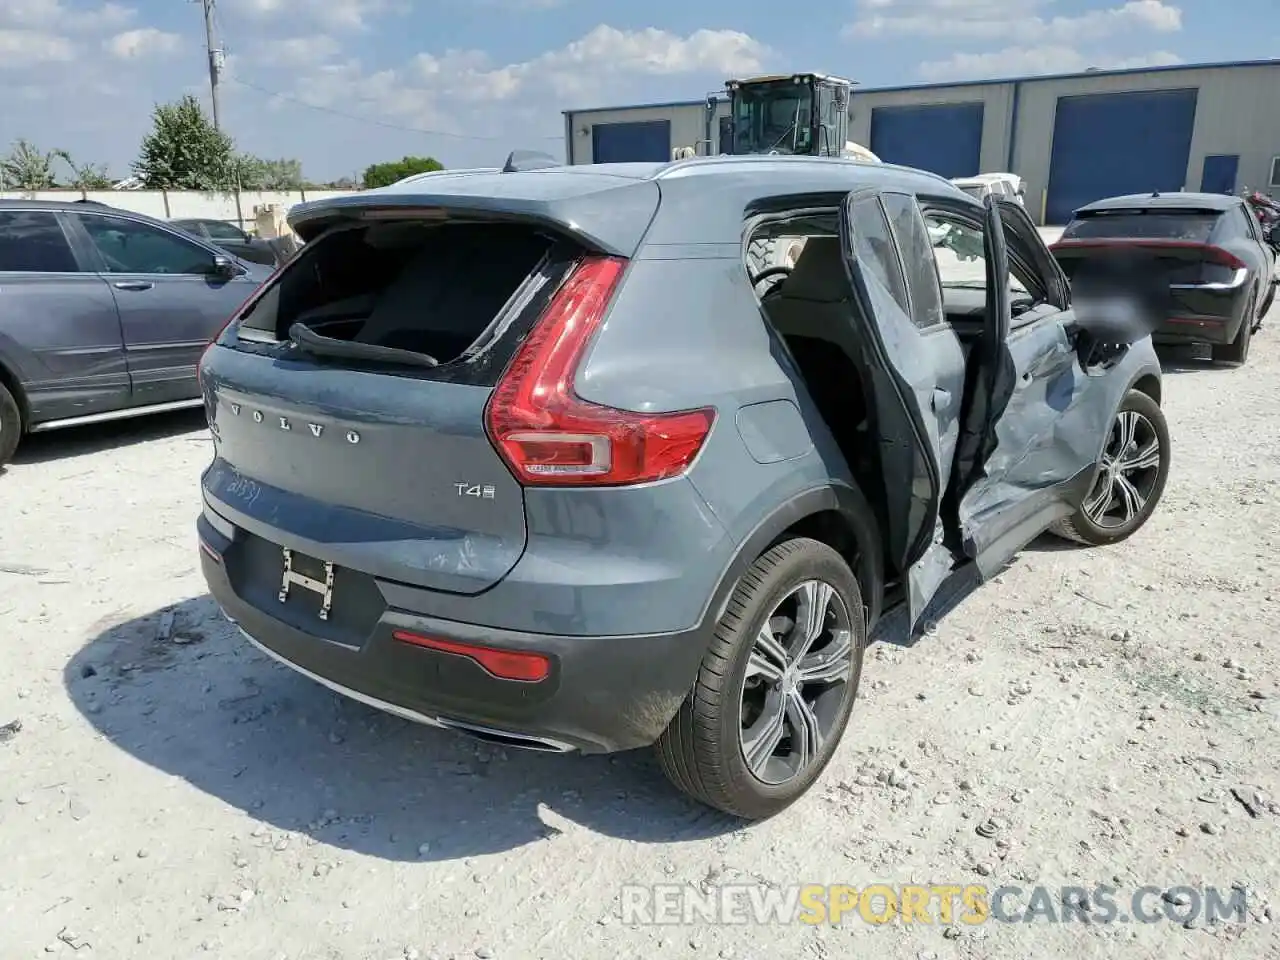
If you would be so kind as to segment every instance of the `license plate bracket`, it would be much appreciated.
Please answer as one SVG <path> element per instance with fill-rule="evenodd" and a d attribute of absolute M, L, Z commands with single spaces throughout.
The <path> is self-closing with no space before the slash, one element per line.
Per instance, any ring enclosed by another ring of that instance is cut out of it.
<path fill-rule="evenodd" d="M 317 579 L 300 572 L 294 568 L 294 554 L 290 548 L 284 547 L 282 551 L 282 562 L 283 568 L 281 584 L 278 596 L 279 603 L 285 603 L 289 600 L 291 586 L 297 586 L 320 596 L 322 600 L 318 615 L 320 620 L 328 620 L 332 607 L 334 587 L 334 566 L 332 562 L 323 561 L 324 579 Z"/>

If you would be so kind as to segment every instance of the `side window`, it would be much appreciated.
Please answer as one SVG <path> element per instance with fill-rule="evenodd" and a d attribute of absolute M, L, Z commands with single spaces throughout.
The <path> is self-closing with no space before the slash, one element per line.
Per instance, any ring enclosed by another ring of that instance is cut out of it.
<path fill-rule="evenodd" d="M 113 217 L 79 214 L 80 221 L 101 254 L 110 273 L 167 275 L 209 275 L 213 257 L 202 248 L 174 235 L 139 222 Z"/>
<path fill-rule="evenodd" d="M 870 197 L 856 203 L 853 209 L 855 242 L 855 254 L 860 264 L 880 282 L 892 295 L 904 312 L 911 313 L 905 283 L 900 267 L 892 236 L 879 197 Z"/>
<path fill-rule="evenodd" d="M 1252 213 L 1246 205 L 1242 205 L 1234 209 L 1234 216 L 1245 236 L 1251 239 L 1256 240 L 1260 239 L 1260 234 L 1255 220 Z"/>
<path fill-rule="evenodd" d="M 49 211 L 0 211 L 0 272 L 63 273 L 81 272 L 79 266 L 57 217 Z"/>
<path fill-rule="evenodd" d="M 983 231 L 977 226 L 926 216 L 926 226 L 933 251 L 943 292 L 951 288 L 986 289 L 986 268 Z M 1010 288 L 1013 293 L 1027 294 L 1027 288 L 1018 277 L 1010 272 Z M 1014 243 L 1010 237 L 1007 242 Z"/>
<path fill-rule="evenodd" d="M 247 237 L 244 233 L 232 225 L 221 221 L 203 221 L 203 225 L 208 236 L 216 240 L 246 241 Z"/>
<path fill-rule="evenodd" d="M 942 303 L 938 272 L 924 220 L 915 198 L 903 194 L 885 193 L 883 199 L 900 252 L 912 307 L 911 316 L 918 327 L 927 328 L 943 322 L 945 318 Z"/>

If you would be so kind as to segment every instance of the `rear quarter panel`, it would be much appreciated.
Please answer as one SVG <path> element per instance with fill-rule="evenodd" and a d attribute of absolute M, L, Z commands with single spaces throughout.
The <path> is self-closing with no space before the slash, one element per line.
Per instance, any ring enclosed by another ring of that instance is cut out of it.
<path fill-rule="evenodd" d="M 794 374 L 788 374 L 791 360 L 764 320 L 745 276 L 740 243 L 646 245 L 628 270 L 608 318 L 574 384 L 582 398 L 626 409 L 666 411 L 713 405 L 717 420 L 688 477 L 727 535 L 712 551 L 685 539 L 698 531 L 665 523 L 654 524 L 655 535 L 671 539 L 673 550 L 703 550 L 698 562 L 691 565 L 674 601 L 687 611 L 704 609 L 743 543 L 785 506 L 810 491 L 853 482 L 846 463 L 821 415 Z M 643 488 L 626 495 L 644 496 Z"/>

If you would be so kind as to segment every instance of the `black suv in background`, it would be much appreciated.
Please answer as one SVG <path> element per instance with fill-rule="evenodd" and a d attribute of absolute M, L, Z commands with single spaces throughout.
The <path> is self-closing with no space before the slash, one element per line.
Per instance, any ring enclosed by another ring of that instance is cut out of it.
<path fill-rule="evenodd" d="M 276 241 L 271 241 L 251 235 L 233 224 L 222 220 L 202 218 L 171 219 L 172 225 L 228 251 L 243 260 L 269 266 L 275 266 L 287 260 L 297 248 L 291 238 L 280 238 Z"/>

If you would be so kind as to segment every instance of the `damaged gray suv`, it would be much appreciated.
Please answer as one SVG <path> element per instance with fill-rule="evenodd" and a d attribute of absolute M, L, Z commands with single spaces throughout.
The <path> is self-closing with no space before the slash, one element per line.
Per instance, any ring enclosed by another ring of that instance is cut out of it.
<path fill-rule="evenodd" d="M 1170 465 L 1159 368 L 1151 343 L 1074 314 L 1067 282 L 1021 205 L 992 198 L 980 204 L 943 179 L 917 170 L 823 158 L 733 157 L 658 163 L 456 172 L 293 208 L 289 221 L 306 245 L 229 323 L 203 357 L 200 380 L 214 442 L 198 525 L 203 574 L 226 615 L 263 651 L 325 686 L 399 716 L 518 747 L 599 753 L 653 745 L 669 779 L 697 800 L 747 819 L 767 818 L 803 795 L 831 759 L 851 716 L 869 632 L 908 640 L 1047 529 L 1084 544 L 1115 544 L 1143 526 L 1160 499 Z"/>

